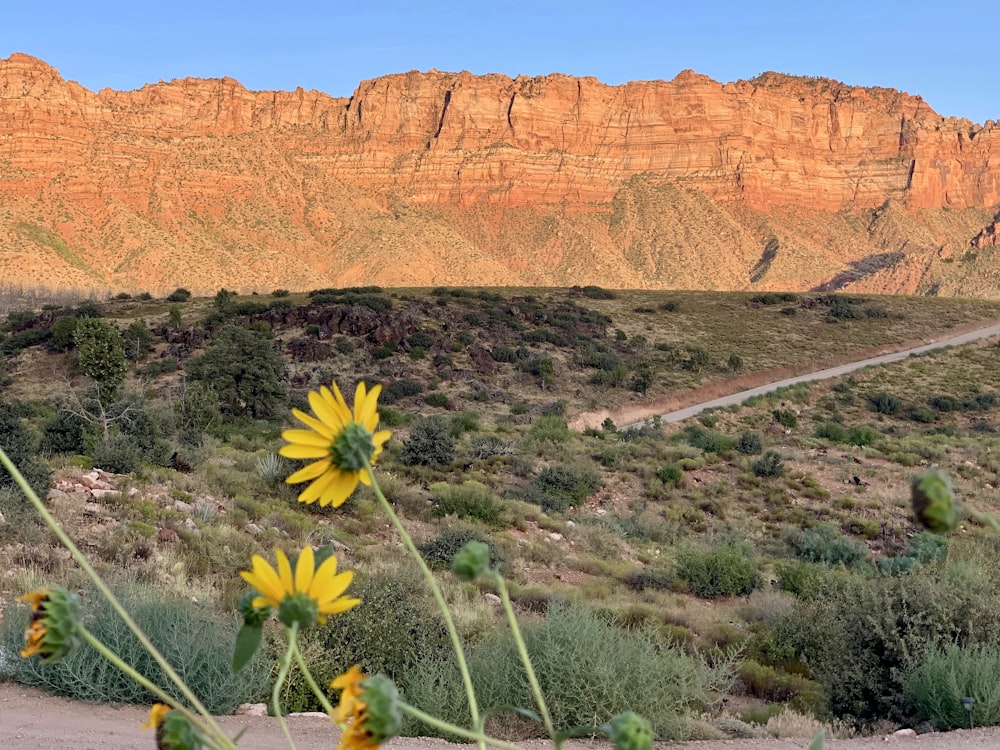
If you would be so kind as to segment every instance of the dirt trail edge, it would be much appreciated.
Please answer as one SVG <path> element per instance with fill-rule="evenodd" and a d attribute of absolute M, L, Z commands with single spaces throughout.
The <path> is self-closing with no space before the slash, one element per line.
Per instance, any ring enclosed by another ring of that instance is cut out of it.
<path fill-rule="evenodd" d="M 0 684 L 0 748 L 6 750 L 99 750 L 153 750 L 155 743 L 153 732 L 139 729 L 146 718 L 147 709 L 139 706 L 91 705 L 49 695 L 39 690 L 8 682 Z M 827 747 L 833 750 L 875 750 L 879 748 L 929 750 L 986 750 L 1000 747 L 1000 727 L 906 737 L 880 736 L 827 741 Z M 220 718 L 221 725 L 231 736 L 243 729 L 247 730 L 238 743 L 241 750 L 276 750 L 287 747 L 276 720 L 268 717 L 229 716 Z M 683 743 L 656 743 L 657 750 L 806 750 L 810 739 L 756 739 L 745 740 L 699 741 Z M 333 750 L 339 740 L 339 733 L 326 717 L 289 717 L 288 721 L 299 750 Z M 469 747 L 426 738 L 396 738 L 385 745 L 386 750 L 460 750 Z M 570 741 L 565 744 L 566 750 L 611 750 L 607 742 Z M 540 750 L 551 747 L 548 743 L 533 741 L 521 744 L 527 750 Z"/>
<path fill-rule="evenodd" d="M 636 426 L 658 415 L 665 422 L 677 422 L 696 415 L 705 409 L 735 405 L 751 397 L 763 394 L 798 383 L 833 378 L 865 367 L 898 361 L 910 356 L 949 346 L 956 346 L 1000 334 L 1000 322 L 983 327 L 958 327 L 946 337 L 926 342 L 912 342 L 857 352 L 846 362 L 841 358 L 824 362 L 759 371 L 735 378 L 714 382 L 643 404 L 630 404 L 614 409 L 604 409 L 581 413 L 570 422 L 571 429 L 599 428 L 608 417 L 620 428 Z M 826 364 L 824 369 L 812 369 L 818 364 Z"/>

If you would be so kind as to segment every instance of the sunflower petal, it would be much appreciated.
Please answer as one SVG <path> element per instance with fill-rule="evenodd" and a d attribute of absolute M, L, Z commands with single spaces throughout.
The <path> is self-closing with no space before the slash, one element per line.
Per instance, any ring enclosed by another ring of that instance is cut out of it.
<path fill-rule="evenodd" d="M 360 599 L 344 597 L 341 597 L 325 605 L 320 607 L 320 613 L 326 615 L 338 614 L 348 610 L 362 603 Z"/>
<path fill-rule="evenodd" d="M 281 447 L 278 452 L 281 456 L 294 459 L 320 459 L 330 455 L 329 446 L 324 447 L 296 444 L 288 444 Z"/>
<path fill-rule="evenodd" d="M 282 432 L 282 437 L 286 442 L 294 444 L 330 448 L 331 444 L 331 439 L 311 430 L 292 429 L 294 430 L 286 430 Z"/>
<path fill-rule="evenodd" d="M 296 565 L 295 574 L 295 585 L 294 590 L 297 592 L 307 592 L 312 583 L 315 570 L 314 557 L 314 552 L 311 546 L 306 545 L 301 552 Z"/>
<path fill-rule="evenodd" d="M 312 587 L 315 591 L 314 599 L 315 597 L 321 606 L 325 603 L 333 600 L 342 595 L 346 590 L 352 581 L 354 576 L 353 571 L 346 571 L 336 575 L 329 575 L 318 584 Z"/>
<path fill-rule="evenodd" d="M 343 428 L 344 424 L 344 420 L 323 396 L 315 392 L 309 392 L 308 397 L 310 405 L 318 418 L 336 432 Z"/>
<path fill-rule="evenodd" d="M 327 437 L 332 441 L 336 432 L 329 426 L 312 416 L 296 408 L 292 408 L 292 412 L 295 417 L 309 427 L 319 433 Z"/>
<path fill-rule="evenodd" d="M 285 482 L 288 484 L 297 484 L 317 478 L 331 468 L 333 462 L 328 458 L 323 460 L 317 461 L 302 468 L 286 478 Z"/>
<path fill-rule="evenodd" d="M 337 559 L 335 555 L 330 555 L 320 566 L 316 571 L 312 582 L 307 593 L 312 598 L 316 599 L 322 604 L 323 598 L 321 595 L 325 593 L 329 580 L 335 577 L 337 566 Z"/>
<path fill-rule="evenodd" d="M 340 470 L 332 467 L 330 470 L 322 475 L 301 493 L 298 498 L 299 502 L 308 504 L 314 502 L 322 496 L 325 491 L 340 475 Z"/>
<path fill-rule="evenodd" d="M 355 490 L 359 481 L 358 473 L 354 472 L 342 472 L 335 481 L 330 484 L 322 494 L 320 498 L 320 504 L 324 506 L 332 504 L 335 508 L 340 507 Z"/>
<path fill-rule="evenodd" d="M 287 594 L 293 594 L 295 590 L 291 566 L 286 554 L 281 550 L 277 548 L 276 553 L 278 573 L 283 589 L 282 588 L 283 597 Z"/>

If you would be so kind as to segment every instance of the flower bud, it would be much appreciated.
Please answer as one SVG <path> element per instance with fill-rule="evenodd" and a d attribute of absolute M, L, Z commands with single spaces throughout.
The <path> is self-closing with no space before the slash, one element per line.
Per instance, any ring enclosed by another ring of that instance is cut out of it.
<path fill-rule="evenodd" d="M 279 603 L 278 614 L 279 620 L 289 628 L 294 623 L 298 622 L 300 630 L 304 630 L 315 624 L 319 615 L 317 601 L 303 592 L 297 592 L 293 595 L 287 596 Z"/>
<path fill-rule="evenodd" d="M 473 581 L 488 570 L 490 558 L 490 550 L 487 544 L 476 540 L 470 540 L 455 555 L 452 562 L 452 571 L 460 580 L 468 582 Z"/>
<path fill-rule="evenodd" d="M 929 469 L 914 477 L 911 483 L 911 496 L 913 511 L 918 521 L 931 532 L 943 534 L 954 530 L 958 525 L 960 518 L 960 509 L 955 497 L 948 474 L 938 469 Z"/>
<path fill-rule="evenodd" d="M 609 723 L 602 727 L 608 734 L 617 750 L 650 750 L 653 739 L 653 732 L 650 724 L 646 719 L 631 711 L 627 711 L 614 716 Z"/>
<path fill-rule="evenodd" d="M 260 596 L 254 591 L 249 591 L 243 595 L 239 603 L 239 610 L 243 617 L 245 625 L 253 627 L 261 626 L 270 616 L 272 611 L 270 606 L 254 606 L 252 602 Z"/>
<path fill-rule="evenodd" d="M 334 464 L 343 471 L 356 472 L 366 471 L 366 465 L 372 461 L 376 451 L 373 433 L 357 422 L 349 422 L 340 432 L 334 440 L 331 450 L 332 459 Z"/>
<path fill-rule="evenodd" d="M 373 743 L 380 744 L 398 735 L 402 728 L 402 715 L 399 705 L 399 696 L 397 688 L 391 679 L 383 674 L 378 674 L 364 679 L 363 688 L 360 700 L 366 707 L 364 726 Z"/>

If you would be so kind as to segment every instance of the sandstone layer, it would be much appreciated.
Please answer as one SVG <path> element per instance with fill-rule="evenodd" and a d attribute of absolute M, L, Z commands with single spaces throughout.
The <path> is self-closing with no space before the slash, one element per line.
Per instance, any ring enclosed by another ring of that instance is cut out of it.
<path fill-rule="evenodd" d="M 4 283 L 125 289 L 303 288 L 364 283 L 391 285 L 470 284 L 800 289 L 826 286 L 894 292 L 990 295 L 996 287 L 991 264 L 1000 194 L 1000 126 L 939 117 L 917 95 L 769 73 L 750 81 L 722 84 L 688 70 L 668 81 L 605 85 L 594 79 L 554 75 L 536 78 L 412 72 L 362 82 L 349 100 L 313 91 L 251 92 L 232 79 L 171 81 L 127 92 L 86 90 L 35 58 L 16 53 L 0 64 L 0 278 Z"/>

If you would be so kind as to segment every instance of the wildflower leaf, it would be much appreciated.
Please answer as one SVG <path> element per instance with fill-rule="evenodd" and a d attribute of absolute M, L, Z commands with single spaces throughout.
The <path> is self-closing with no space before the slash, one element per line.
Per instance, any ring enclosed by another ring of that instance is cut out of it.
<path fill-rule="evenodd" d="M 825 744 L 825 730 L 821 729 L 810 745 L 808 750 L 824 750 Z"/>
<path fill-rule="evenodd" d="M 263 628 L 262 624 L 244 624 L 237 635 L 234 652 L 233 663 L 233 670 L 236 674 L 245 666 L 258 650 L 261 640 Z"/>

